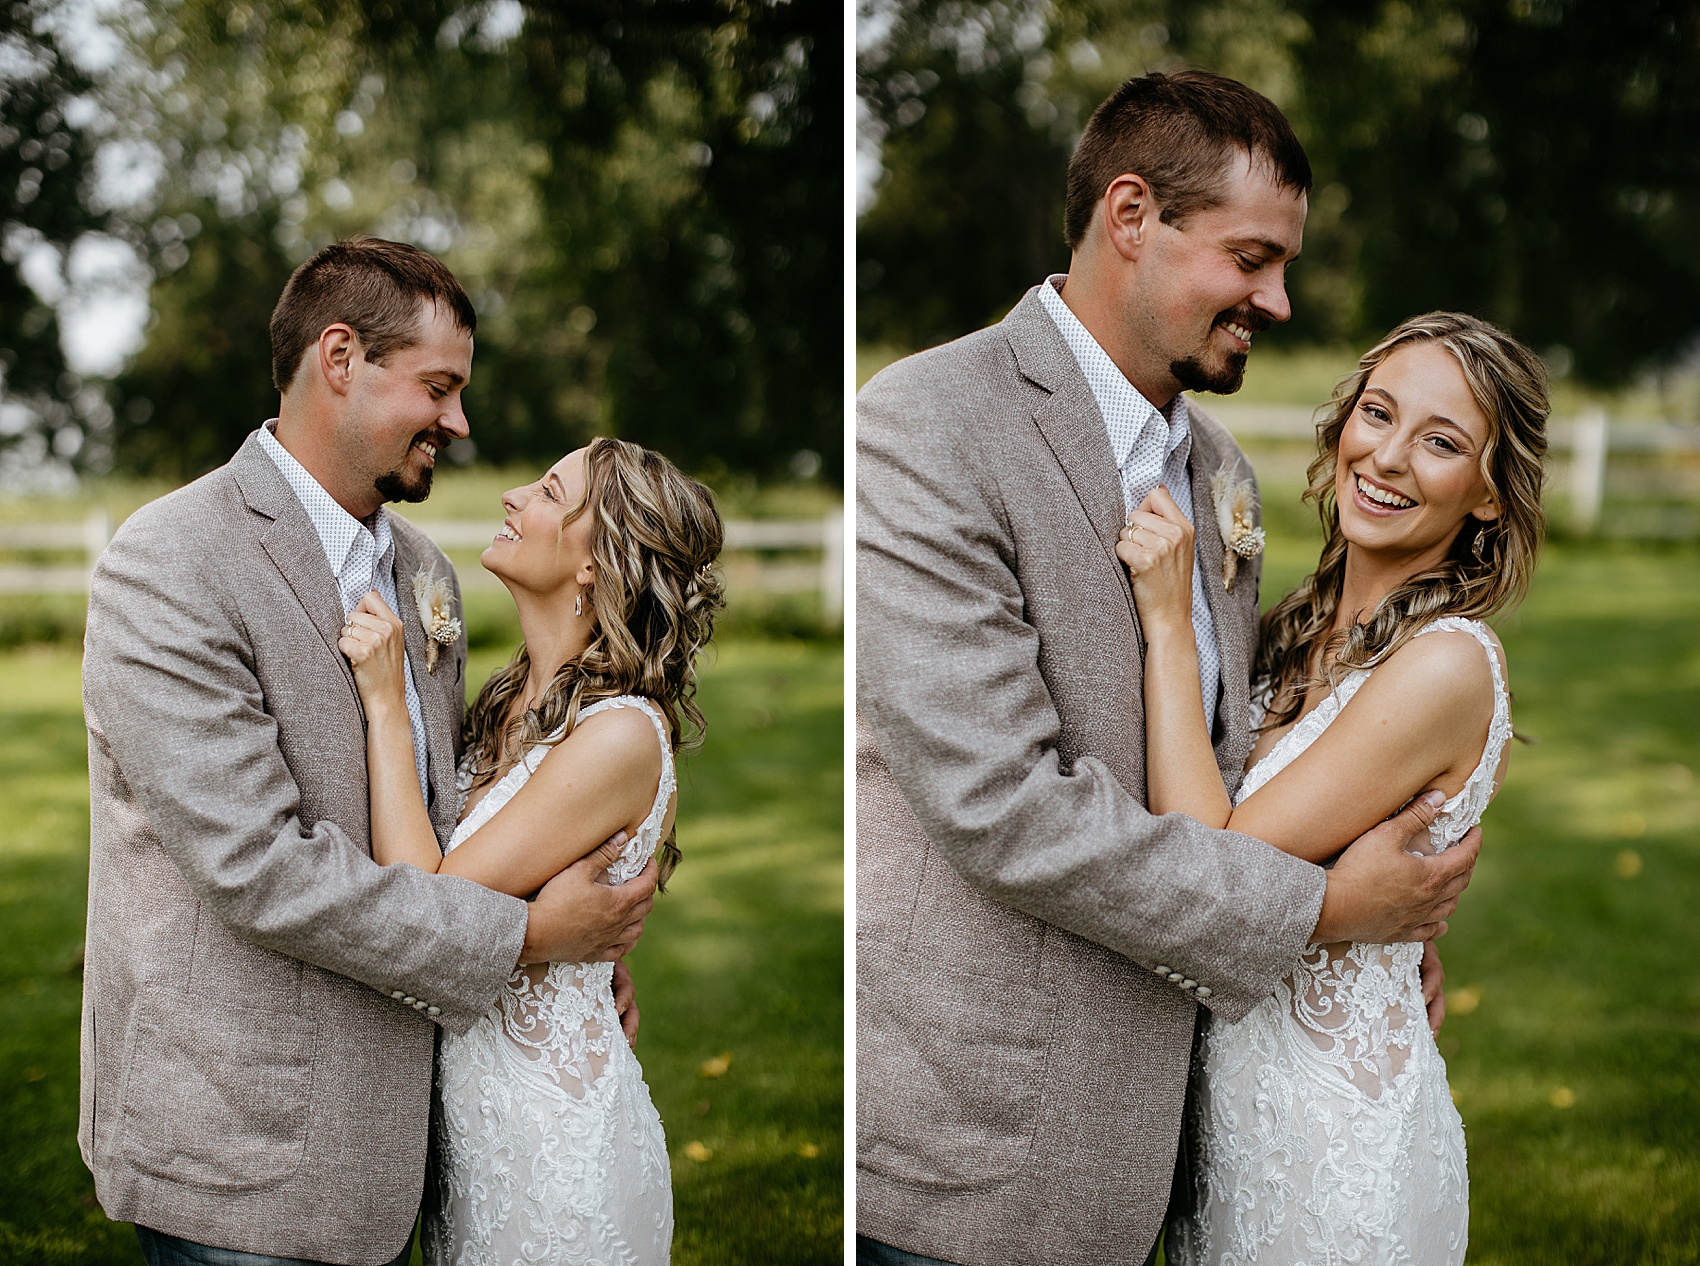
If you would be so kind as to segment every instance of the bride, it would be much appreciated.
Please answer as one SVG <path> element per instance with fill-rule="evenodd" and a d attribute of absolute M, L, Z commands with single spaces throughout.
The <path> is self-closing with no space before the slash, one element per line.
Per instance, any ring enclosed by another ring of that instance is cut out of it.
<path fill-rule="evenodd" d="M 1192 527 L 1163 488 L 1131 515 L 1117 552 L 1128 566 L 1147 647 L 1143 683 L 1151 743 L 1147 756 L 1150 808 L 1250 834 L 1292 854 L 1322 863 L 1427 788 L 1446 794 L 1429 834 L 1434 851 L 1456 843 L 1478 820 L 1503 777 L 1511 725 L 1504 653 L 1483 618 L 1516 602 L 1529 582 L 1545 522 L 1539 498 L 1547 402 L 1543 367 L 1534 355 L 1494 326 L 1464 314 L 1434 313 L 1406 320 L 1364 356 L 1332 400 L 1306 496 L 1319 501 L 1327 539 L 1315 573 L 1265 615 L 1253 693 L 1255 744 L 1236 798 L 1225 793 L 1204 722 L 1191 614 Z M 1273 996 L 1236 1023 L 1210 1023 L 1198 1049 L 1187 1141 L 1191 1207 L 1171 1219 L 1166 1248 L 1169 1263 L 1374 1263 L 1451 1266 L 1465 1258 L 1468 1200 L 1463 1130 L 1428 1023 L 1419 979 L 1420 945 L 1312 945 Z M 1249 501 L 1251 488 L 1217 490 L 1225 518 L 1236 495 Z"/>
<path fill-rule="evenodd" d="M 463 814 L 445 853 L 440 852 L 421 795 L 404 692 L 404 626 L 374 592 L 359 603 L 338 645 L 351 662 L 366 715 L 373 850 L 376 861 L 459 875 L 522 897 L 612 836 L 628 837 L 607 875 L 616 885 L 638 875 L 659 849 L 663 882 L 678 856 L 671 838 L 675 796 L 674 752 L 704 728 L 694 697 L 693 661 L 710 638 L 721 585 L 710 567 L 722 543 L 722 525 L 710 492 L 655 453 L 605 437 L 564 457 L 536 482 L 503 495 L 504 525 L 480 560 L 513 594 L 525 642 L 510 663 L 487 680 L 466 719 L 460 778 Z M 550 963 L 516 969 L 496 1006 L 462 1036 L 442 1035 L 432 1135 L 437 1192 L 426 1208 L 425 1258 L 431 1264 L 650 1266 L 668 1261 L 673 1223 L 669 1165 L 660 1121 L 614 1007 L 610 963 Z M 415 591 L 429 604 L 429 577 Z"/>

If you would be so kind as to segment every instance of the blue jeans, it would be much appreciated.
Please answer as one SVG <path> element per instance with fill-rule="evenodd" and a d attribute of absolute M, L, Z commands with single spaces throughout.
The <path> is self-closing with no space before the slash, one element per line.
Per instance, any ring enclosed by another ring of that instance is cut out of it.
<path fill-rule="evenodd" d="M 135 1229 L 147 1266 L 324 1266 L 306 1259 L 255 1254 L 200 1244 L 168 1235 L 137 1225 Z M 407 1242 L 390 1266 L 407 1266 L 412 1248 L 412 1235 L 411 1231 Z"/>
<path fill-rule="evenodd" d="M 953 1266 L 948 1262 L 911 1253 L 858 1234 L 856 1242 L 856 1266 Z"/>
<path fill-rule="evenodd" d="M 923 1257 L 860 1235 L 857 1237 L 856 1266 L 953 1266 L 939 1259 Z M 1156 1259 L 1157 1247 L 1155 1243 L 1146 1259 L 1146 1266 L 1150 1266 Z"/>

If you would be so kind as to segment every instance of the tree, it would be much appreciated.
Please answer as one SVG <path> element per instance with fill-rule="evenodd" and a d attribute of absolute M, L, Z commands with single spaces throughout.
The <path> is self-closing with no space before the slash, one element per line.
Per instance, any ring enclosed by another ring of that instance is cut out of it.
<path fill-rule="evenodd" d="M 92 391 L 69 369 L 62 349 L 53 291 L 63 287 L 65 261 L 80 238 L 101 228 L 104 219 L 87 207 L 96 139 L 75 120 L 88 120 L 91 80 L 67 56 L 57 35 L 45 24 L 42 0 L 0 0 L 0 478 L 12 471 L 35 469 L 56 457 L 64 461 L 84 452 L 89 431 L 99 438 L 110 425 L 110 412 L 97 390 Z"/>
<path fill-rule="evenodd" d="M 500 461 L 545 461 L 600 431 L 652 444 L 694 469 L 785 473 L 807 449 L 836 477 L 840 448 L 839 160 L 838 19 L 822 7 L 728 0 L 399 6 L 386 0 L 265 0 L 233 7 L 214 0 L 157 1 L 133 35 L 147 73 L 135 84 L 141 130 L 169 156 L 156 208 L 170 224 L 201 227 L 154 240 L 156 321 L 147 347 L 121 381 L 120 459 L 142 468 L 194 474 L 264 415 L 263 319 L 292 265 L 321 243 L 361 230 L 412 241 L 438 253 L 458 272 L 481 312 L 469 407 L 478 455 Z"/>

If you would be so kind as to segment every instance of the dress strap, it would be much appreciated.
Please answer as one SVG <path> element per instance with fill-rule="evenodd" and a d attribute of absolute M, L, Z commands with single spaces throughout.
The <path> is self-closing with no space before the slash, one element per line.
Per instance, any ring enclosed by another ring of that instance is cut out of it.
<path fill-rule="evenodd" d="M 1481 816 L 1492 796 L 1494 779 L 1505 747 L 1512 733 L 1509 711 L 1509 695 L 1494 638 L 1482 622 L 1461 617 L 1442 617 L 1419 630 L 1416 636 L 1435 631 L 1466 632 L 1482 645 L 1488 659 L 1494 690 L 1493 712 L 1481 759 L 1458 793 L 1443 805 L 1430 829 L 1431 840 L 1437 848 L 1444 848 L 1457 841 Z"/>

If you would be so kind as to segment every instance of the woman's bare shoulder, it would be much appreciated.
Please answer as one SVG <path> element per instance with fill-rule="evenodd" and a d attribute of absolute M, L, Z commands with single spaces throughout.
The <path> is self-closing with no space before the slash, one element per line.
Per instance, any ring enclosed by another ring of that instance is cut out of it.
<path fill-rule="evenodd" d="M 1385 713 L 1393 719 L 1451 721 L 1470 726 L 1486 722 L 1493 712 L 1495 690 L 1487 649 L 1471 632 L 1455 629 L 1435 629 L 1415 636 L 1381 661 L 1348 706 L 1361 703 L 1359 710 Z M 1493 653 L 1504 663 L 1497 639 L 1493 639 Z"/>

